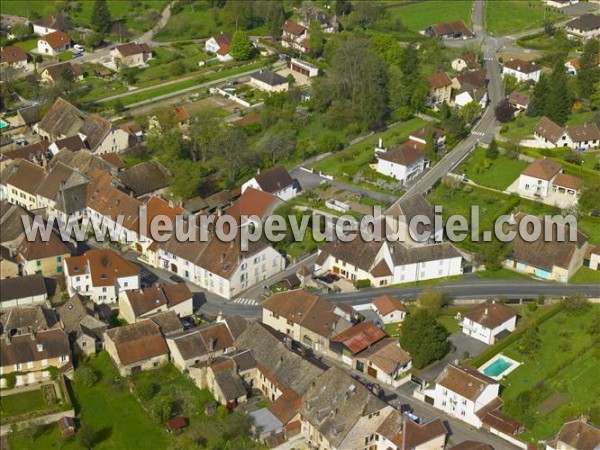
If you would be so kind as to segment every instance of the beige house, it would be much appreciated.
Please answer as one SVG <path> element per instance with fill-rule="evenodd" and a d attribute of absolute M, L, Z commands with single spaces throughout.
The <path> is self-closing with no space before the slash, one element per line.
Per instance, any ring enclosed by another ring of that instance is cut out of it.
<path fill-rule="evenodd" d="M 546 450 L 585 450 L 592 449 L 597 450 L 600 446 L 600 428 L 589 422 L 585 419 L 579 419 L 564 423 L 556 438 L 546 443 Z"/>
<path fill-rule="evenodd" d="M 587 237 L 578 230 L 574 234 L 575 239 L 571 240 L 571 231 L 569 227 L 544 219 L 521 213 L 514 215 L 513 228 L 519 227 L 522 220 L 537 222 L 542 231 L 538 238 L 529 242 L 523 238 L 522 233 L 517 232 L 515 238 L 512 242 L 512 254 L 502 263 L 506 268 L 542 279 L 566 283 L 573 274 L 582 266 L 588 245 Z M 546 227 L 552 232 L 545 236 Z M 560 234 L 564 234 L 563 241 L 559 240 Z M 531 232 L 531 227 L 526 227 Z"/>
<path fill-rule="evenodd" d="M 262 323 L 284 334 L 293 340 L 319 353 L 329 354 L 330 338 L 334 335 L 350 328 L 353 324 L 343 317 L 343 313 L 337 309 L 335 305 L 304 290 L 297 290 L 275 294 L 262 303 Z"/>
<path fill-rule="evenodd" d="M 193 294 L 184 282 L 179 284 L 161 285 L 150 287 L 143 289 L 128 290 L 120 292 L 118 301 L 119 307 L 119 317 L 123 318 L 129 323 L 134 323 L 144 319 L 158 312 L 167 311 L 174 311 L 180 317 L 185 317 L 193 315 Z"/>
<path fill-rule="evenodd" d="M 35 128 L 36 132 L 44 139 L 54 141 L 77 135 L 85 142 L 90 151 L 99 154 L 113 152 L 121 152 L 129 147 L 129 133 L 96 114 L 89 114 L 80 110 L 64 99 L 58 98 Z"/>
<path fill-rule="evenodd" d="M 403 321 L 408 313 L 408 310 L 402 301 L 396 297 L 387 295 L 383 295 L 373 300 L 373 309 L 379 316 L 383 324 L 397 323 Z"/>
<path fill-rule="evenodd" d="M 22 274 L 26 275 L 41 274 L 48 277 L 63 274 L 63 268 L 64 260 L 72 255 L 68 246 L 54 233 L 50 233 L 48 242 L 44 242 L 41 235 L 37 233 L 34 241 L 24 238 L 17 249 L 17 260 L 21 266 Z"/>
<path fill-rule="evenodd" d="M 4 246 L 0 246 L 0 279 L 13 278 L 19 276 L 20 272 L 19 264 L 16 259 L 16 252 L 9 248 Z"/>
<path fill-rule="evenodd" d="M 15 46 L 3 47 L 5 48 L 0 49 L 0 69 L 4 69 L 10 67 L 17 69 L 27 69 L 27 54 L 24 50 L 19 47 Z"/>
<path fill-rule="evenodd" d="M 289 88 L 289 83 L 286 78 L 278 74 L 267 69 L 260 69 L 260 70 L 250 75 L 250 84 L 260 90 L 271 93 L 280 92 L 286 92 Z"/>
<path fill-rule="evenodd" d="M 17 159 L 2 172 L 2 183 L 5 191 L 6 199 L 9 203 L 20 206 L 29 211 L 37 209 L 36 190 L 43 180 L 45 172 L 43 168 L 33 163 L 23 159 Z"/>
<path fill-rule="evenodd" d="M 205 362 L 226 354 L 231 354 L 235 350 L 234 343 L 235 338 L 246 328 L 246 320 L 239 316 L 233 316 L 221 322 L 213 323 L 202 327 L 196 328 L 173 335 L 167 338 L 167 344 L 169 348 L 174 365 L 182 371 L 186 370 L 193 365 Z"/>
<path fill-rule="evenodd" d="M 56 309 L 59 316 L 60 323 L 62 327 L 68 335 L 76 354 L 80 352 L 86 355 L 90 355 L 104 348 L 104 334 L 108 327 L 106 323 L 100 320 L 101 315 L 96 312 L 94 303 L 90 300 L 86 300 L 82 296 L 75 294 L 63 304 Z"/>
<path fill-rule="evenodd" d="M 20 277 L 7 278 L 0 280 L 0 310 L 21 306 L 34 305 L 40 305 L 45 303 L 48 298 L 48 292 L 44 278 L 41 274 L 33 274 L 35 275 L 19 276 Z"/>
<path fill-rule="evenodd" d="M 61 63 L 46 67 L 40 72 L 40 81 L 44 84 L 53 84 L 61 80 L 61 78 L 67 74 L 71 76 L 75 80 L 81 81 L 84 77 L 84 72 L 82 66 L 78 64 L 74 64 L 70 62 Z"/>
<path fill-rule="evenodd" d="M 51 379 L 50 367 L 59 369 L 71 363 L 70 347 L 66 333 L 60 329 L 51 329 L 34 333 L 14 336 L 7 335 L 0 342 L 0 375 L 6 375 L 16 372 L 15 379 L 15 386 L 21 386 Z M 6 387 L 6 378 L 0 378 L 0 388 Z"/>
<path fill-rule="evenodd" d="M 448 431 L 442 420 L 438 418 L 422 424 L 409 420 L 397 411 L 392 411 L 383 422 L 377 430 L 378 437 L 376 450 L 442 450 L 445 448 L 446 438 Z M 484 448 L 474 447 L 466 447 L 462 450 L 485 450 Z"/>
<path fill-rule="evenodd" d="M 132 42 L 116 46 L 111 52 L 113 60 L 114 66 L 118 68 L 121 67 L 137 67 L 144 66 L 152 57 L 152 51 L 148 44 L 145 43 L 141 44 Z"/>
<path fill-rule="evenodd" d="M 430 100 L 431 104 L 435 106 L 440 105 L 443 103 L 450 103 L 451 95 L 452 80 L 450 78 L 445 72 L 441 72 L 436 74 L 429 77 L 428 81 L 430 88 Z"/>
<path fill-rule="evenodd" d="M 137 323 L 111 329 L 105 333 L 105 348 L 115 363 L 121 375 L 126 376 L 142 371 L 155 369 L 166 365 L 169 360 L 169 350 L 161 332 L 160 326 L 151 320 L 146 320 Z"/>
<path fill-rule="evenodd" d="M 302 423 L 302 433 L 313 444 L 313 448 L 334 450 L 351 449 L 377 448 L 376 432 L 393 410 L 393 408 L 372 394 L 366 387 L 359 383 L 343 370 L 334 366 L 319 376 L 303 396 L 300 411 Z"/>

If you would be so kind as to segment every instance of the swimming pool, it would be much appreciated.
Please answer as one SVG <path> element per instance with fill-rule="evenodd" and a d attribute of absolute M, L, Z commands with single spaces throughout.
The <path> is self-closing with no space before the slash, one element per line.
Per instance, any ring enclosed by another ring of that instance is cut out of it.
<path fill-rule="evenodd" d="M 516 369 L 520 364 L 520 363 L 502 354 L 498 354 L 493 358 L 480 367 L 478 370 L 485 375 L 491 378 L 498 380 L 505 376 L 509 373 Z"/>
<path fill-rule="evenodd" d="M 9 124 L 3 120 L 0 119 L 0 129 L 2 129 L 9 126 Z"/>
<path fill-rule="evenodd" d="M 482 371 L 486 375 L 495 377 L 501 374 L 507 369 L 512 366 L 512 363 L 503 358 L 498 358 L 491 364 Z"/>

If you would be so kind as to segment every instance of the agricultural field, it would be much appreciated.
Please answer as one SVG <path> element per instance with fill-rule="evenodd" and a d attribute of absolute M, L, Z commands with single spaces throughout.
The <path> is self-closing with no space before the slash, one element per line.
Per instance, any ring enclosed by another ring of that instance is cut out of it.
<path fill-rule="evenodd" d="M 501 396 L 505 403 L 504 411 L 527 424 L 527 430 L 522 437 L 528 439 L 540 440 L 550 438 L 557 433 L 564 421 L 583 414 L 589 414 L 591 409 L 600 410 L 600 385 L 596 382 L 598 365 L 600 364 L 600 354 L 592 349 L 591 337 L 587 331 L 591 311 L 581 315 L 571 315 L 562 310 L 539 326 L 540 347 L 532 357 L 525 356 L 518 350 L 520 339 L 511 344 L 502 352 L 509 357 L 523 363 L 503 380 Z"/>
<path fill-rule="evenodd" d="M 399 18 L 402 24 L 412 31 L 417 32 L 432 24 L 440 23 L 457 20 L 463 20 L 467 26 L 471 27 L 471 13 L 473 2 L 461 0 L 446 0 L 442 2 L 432 1 L 416 2 L 388 8 L 387 13 L 393 17 Z"/>
<path fill-rule="evenodd" d="M 552 23 L 565 18 L 565 17 L 551 9 L 545 7 L 541 0 L 530 1 L 514 0 L 488 0 L 486 4 L 485 19 L 487 31 L 491 34 L 498 35 L 505 35 L 517 33 L 529 29 L 543 27 L 544 18 Z"/>

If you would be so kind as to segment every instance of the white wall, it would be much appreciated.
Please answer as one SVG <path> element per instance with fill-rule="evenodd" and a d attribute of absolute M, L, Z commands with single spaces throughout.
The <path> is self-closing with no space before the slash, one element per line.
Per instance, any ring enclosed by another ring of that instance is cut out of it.
<path fill-rule="evenodd" d="M 550 187 L 551 181 L 544 180 L 526 175 L 521 174 L 519 178 L 519 184 L 518 188 L 520 193 L 530 196 L 538 195 L 543 198 L 547 197 Z"/>
<path fill-rule="evenodd" d="M 519 81 L 523 81 L 532 80 L 536 83 L 539 81 L 541 70 L 539 70 L 529 73 L 523 73 L 521 72 L 505 66 L 503 69 L 503 75 L 511 75 L 515 77 Z"/>

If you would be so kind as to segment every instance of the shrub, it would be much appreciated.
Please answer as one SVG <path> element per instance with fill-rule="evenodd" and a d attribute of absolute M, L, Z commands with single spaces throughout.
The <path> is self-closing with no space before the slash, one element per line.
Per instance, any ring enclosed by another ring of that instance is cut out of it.
<path fill-rule="evenodd" d="M 355 285 L 357 289 L 366 288 L 371 286 L 371 284 L 370 280 L 366 279 L 361 279 L 363 280 L 357 280 L 355 283 Z"/>
<path fill-rule="evenodd" d="M 142 379 L 137 382 L 135 387 L 135 391 L 140 399 L 144 401 L 148 401 L 152 399 L 160 390 L 160 386 L 146 379 Z"/>
<path fill-rule="evenodd" d="M 532 312 L 536 311 L 538 308 L 538 304 L 535 302 L 529 302 L 527 308 L 528 306 L 528 310 Z"/>
<path fill-rule="evenodd" d="M 75 382 L 80 385 L 88 388 L 94 386 L 97 382 L 99 378 L 97 373 L 90 367 L 86 366 L 82 366 L 75 371 Z"/>

